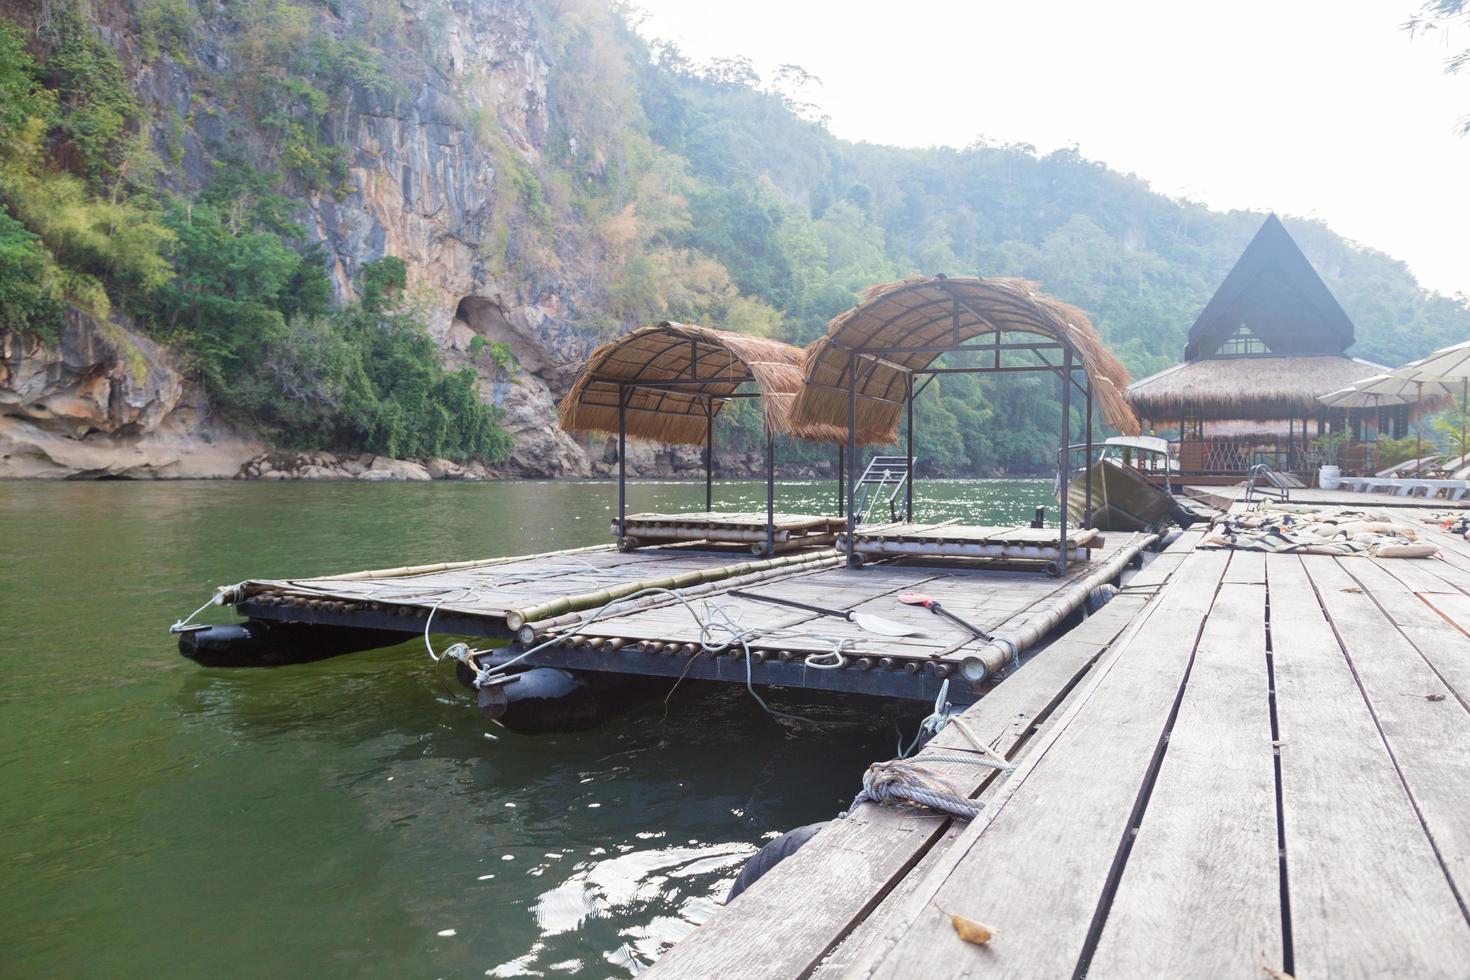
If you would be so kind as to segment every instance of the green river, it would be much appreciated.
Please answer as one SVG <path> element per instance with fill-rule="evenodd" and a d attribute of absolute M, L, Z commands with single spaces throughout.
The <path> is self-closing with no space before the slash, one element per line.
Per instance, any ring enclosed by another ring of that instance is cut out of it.
<path fill-rule="evenodd" d="M 181 658 L 166 628 L 204 601 L 214 587 L 248 577 L 284 577 L 525 553 L 605 542 L 617 488 L 605 483 L 10 483 L 0 483 L 0 976 L 629 976 L 712 914 L 744 860 L 777 832 L 837 814 L 855 794 L 867 763 L 894 754 L 896 720 L 911 733 L 922 707 L 774 697 L 780 707 L 798 705 L 808 722 L 768 716 L 741 687 L 686 685 L 593 731 L 551 736 L 513 736 L 482 717 L 448 670 L 440 677 L 419 643 L 278 669 L 204 670 Z M 921 482 L 916 517 L 986 522 L 1026 520 L 1036 505 L 1054 505 L 1046 481 Z M 703 484 L 649 482 L 630 487 L 631 510 L 702 506 Z M 832 506 L 832 484 L 794 482 L 782 486 L 781 507 L 797 512 Z M 716 507 L 763 507 L 760 484 L 720 483 Z"/>

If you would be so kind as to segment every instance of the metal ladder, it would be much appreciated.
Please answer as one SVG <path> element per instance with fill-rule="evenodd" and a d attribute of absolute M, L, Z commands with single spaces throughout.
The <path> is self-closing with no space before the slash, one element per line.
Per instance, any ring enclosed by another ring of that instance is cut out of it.
<path fill-rule="evenodd" d="M 1256 463 L 1249 468 L 1244 497 L 1245 502 L 1251 502 L 1258 491 L 1264 498 L 1273 496 L 1280 501 L 1285 502 L 1289 500 L 1289 484 L 1265 463 Z"/>
<path fill-rule="evenodd" d="M 897 501 L 908 485 L 908 459 L 903 456 L 887 456 L 879 455 L 872 458 L 854 486 L 856 501 L 853 509 L 854 521 L 858 524 L 867 523 L 872 509 L 883 503 L 887 504 L 890 520 L 898 522 Z"/>

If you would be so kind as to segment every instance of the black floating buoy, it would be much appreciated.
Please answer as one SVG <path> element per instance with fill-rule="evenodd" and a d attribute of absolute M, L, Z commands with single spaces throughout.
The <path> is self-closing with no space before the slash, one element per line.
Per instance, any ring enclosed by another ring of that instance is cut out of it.
<path fill-rule="evenodd" d="M 1090 591 L 1086 599 L 1086 607 L 1088 615 L 1092 615 L 1100 610 L 1120 592 L 1116 586 L 1109 584 L 1103 584 Z"/>
<path fill-rule="evenodd" d="M 726 900 L 727 905 L 777 865 L 798 850 L 830 821 L 822 821 L 793 829 L 768 842 L 746 862 L 731 888 Z"/>
<path fill-rule="evenodd" d="M 536 667 L 502 676 L 479 689 L 478 706 L 510 730 L 525 733 L 541 733 L 582 729 L 595 725 L 599 720 L 597 698 L 587 678 L 559 668 Z"/>
<path fill-rule="evenodd" d="M 541 734 L 585 729 L 599 724 L 632 706 L 666 690 L 669 683 L 667 678 L 596 671 L 579 671 L 540 666 L 498 676 L 479 689 L 478 706 L 511 731 L 527 734 Z"/>
<path fill-rule="evenodd" d="M 276 666 L 312 662 L 330 657 L 404 642 L 411 635 L 396 631 L 250 619 L 244 624 L 226 624 L 187 628 L 179 633 L 179 650 L 182 655 L 208 667 Z"/>

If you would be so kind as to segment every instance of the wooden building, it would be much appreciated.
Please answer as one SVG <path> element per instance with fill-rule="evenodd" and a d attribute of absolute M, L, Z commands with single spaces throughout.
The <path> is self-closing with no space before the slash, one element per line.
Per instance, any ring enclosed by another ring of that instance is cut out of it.
<path fill-rule="evenodd" d="M 1237 481 L 1257 462 L 1307 479 L 1323 460 L 1318 439 L 1341 429 L 1352 437 L 1340 463 L 1349 472 L 1373 465 L 1362 440 L 1382 431 L 1401 435 L 1408 422 L 1407 408 L 1325 410 L 1317 399 L 1386 368 L 1345 353 L 1355 340 L 1352 322 L 1274 213 L 1263 224 L 1191 328 L 1181 363 L 1135 383 L 1127 389 L 1127 399 L 1148 430 L 1176 430 L 1180 474 L 1197 482 Z"/>

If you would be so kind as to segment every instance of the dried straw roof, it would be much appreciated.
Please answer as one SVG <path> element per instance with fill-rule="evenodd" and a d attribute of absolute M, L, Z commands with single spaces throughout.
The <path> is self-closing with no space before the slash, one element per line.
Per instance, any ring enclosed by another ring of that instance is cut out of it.
<path fill-rule="evenodd" d="M 597 348 L 558 407 L 559 423 L 565 431 L 617 433 L 619 382 L 665 382 L 695 378 L 700 383 L 674 388 L 632 388 L 628 397 L 625 426 L 628 437 L 660 442 L 704 445 L 706 438 L 706 402 L 716 416 L 727 402 L 721 401 L 751 382 L 762 395 L 767 427 L 777 435 L 791 434 L 790 406 L 802 383 L 802 349 L 780 341 L 670 321 L 637 329 Z M 825 438 L 838 441 L 842 434 L 829 431 Z"/>
<path fill-rule="evenodd" d="M 1381 365 L 1344 355 L 1256 356 L 1205 358 L 1185 362 L 1134 383 L 1127 390 L 1127 398 L 1136 413 L 1160 421 L 1177 420 L 1188 408 L 1206 419 L 1275 419 L 1313 415 L 1322 407 L 1317 399 L 1384 369 Z"/>
<path fill-rule="evenodd" d="M 792 408 L 792 426 L 802 433 L 815 425 L 847 431 L 851 352 L 888 348 L 937 347 L 987 334 L 1023 333 L 1055 340 L 1075 350 L 1090 379 L 1095 399 L 1105 421 L 1124 433 L 1137 434 L 1139 424 L 1121 394 L 1128 382 L 1127 370 L 1107 351 L 1084 312 L 1040 293 L 1034 284 L 1020 279 L 934 276 L 910 279 L 871 287 L 863 292 L 861 304 L 831 320 L 825 336 L 807 348 L 804 372 L 806 382 Z M 940 352 L 885 354 L 877 362 L 863 356 L 859 361 L 857 441 L 864 444 L 889 444 L 896 439 L 908 372 L 928 368 Z"/>

